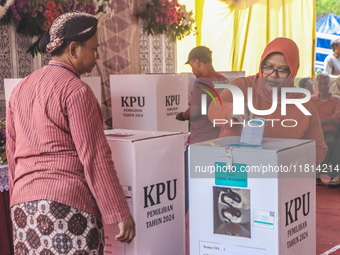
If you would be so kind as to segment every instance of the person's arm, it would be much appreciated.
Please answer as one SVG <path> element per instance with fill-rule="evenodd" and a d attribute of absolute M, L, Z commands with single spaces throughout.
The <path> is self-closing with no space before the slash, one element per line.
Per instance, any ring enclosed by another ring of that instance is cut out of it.
<path fill-rule="evenodd" d="M 185 112 L 181 112 L 177 114 L 176 119 L 181 121 L 185 121 L 188 120 L 193 121 L 199 117 L 201 116 L 201 107 L 196 105 L 191 105 Z"/>
<path fill-rule="evenodd" d="M 190 107 L 184 112 L 180 112 L 176 115 L 176 119 L 180 121 L 185 121 L 190 119 Z"/>
<path fill-rule="evenodd" d="M 200 89 L 199 89 L 197 81 L 200 79 L 197 79 L 195 83 L 193 88 L 193 92 L 191 97 L 190 106 L 185 112 L 181 112 L 177 114 L 176 119 L 182 121 L 188 120 L 193 121 L 194 121 L 201 116 L 201 95 L 205 93 Z"/>
<path fill-rule="evenodd" d="M 331 117 L 331 118 L 335 125 L 339 125 L 340 123 L 340 97 L 336 96 L 332 96 L 336 99 L 335 110 L 334 108 L 334 113 Z"/>
<path fill-rule="evenodd" d="M 12 105 L 11 99 L 8 104 L 6 115 L 6 152 L 7 160 L 9 168 L 9 192 L 11 197 L 11 195 L 13 190 L 15 174 L 15 169 L 16 165 L 14 155 L 15 155 L 16 145 L 16 136 L 14 122 L 14 116 L 12 112 L 12 108 L 11 103 Z"/>
<path fill-rule="evenodd" d="M 335 100 L 332 102 L 335 102 L 333 114 L 329 118 L 321 119 L 321 126 L 329 125 L 333 125 L 337 126 L 340 122 L 340 98 L 334 95 L 332 100 Z"/>
<path fill-rule="evenodd" d="M 84 167 L 84 172 L 87 184 L 96 201 L 102 215 L 103 221 L 107 224 L 119 223 L 118 225 L 121 231 L 116 237 L 119 240 L 126 242 L 131 242 L 135 234 L 134 222 L 131 216 L 128 205 L 121 186 L 119 182 L 111 155 L 111 151 L 107 142 L 103 129 L 101 111 L 100 107 L 95 97 L 89 87 L 84 86 L 71 94 L 66 101 L 66 106 L 71 134 L 77 151 L 78 156 Z"/>
<path fill-rule="evenodd" d="M 318 113 L 316 108 L 313 103 L 313 105 L 311 105 L 310 111 L 312 115 L 310 116 L 311 120 L 310 119 L 309 129 L 308 129 L 305 137 L 303 138 L 308 139 L 315 140 L 316 142 L 316 166 L 318 166 L 324 159 L 326 155 L 328 149 L 326 143 L 324 142 L 324 138 L 322 130 Z"/>

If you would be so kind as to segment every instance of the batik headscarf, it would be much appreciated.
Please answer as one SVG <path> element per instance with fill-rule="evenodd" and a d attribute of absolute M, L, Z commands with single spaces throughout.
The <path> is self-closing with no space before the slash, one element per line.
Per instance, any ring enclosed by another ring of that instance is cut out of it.
<path fill-rule="evenodd" d="M 43 36 L 39 44 L 39 48 L 53 54 L 57 50 L 65 44 L 63 43 L 75 41 L 80 42 L 86 41 L 92 37 L 96 33 L 97 29 L 97 18 L 93 15 L 83 12 L 70 12 L 59 15 L 54 21 L 48 30 Z"/>

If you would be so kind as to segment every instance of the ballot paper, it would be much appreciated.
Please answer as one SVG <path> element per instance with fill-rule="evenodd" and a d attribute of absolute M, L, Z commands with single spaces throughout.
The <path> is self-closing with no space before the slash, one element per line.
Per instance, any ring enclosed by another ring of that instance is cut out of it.
<path fill-rule="evenodd" d="M 265 119 L 261 118 L 256 118 L 247 122 L 246 122 L 242 130 L 240 142 L 242 143 L 256 145 L 261 145 L 263 137 L 265 123 Z"/>

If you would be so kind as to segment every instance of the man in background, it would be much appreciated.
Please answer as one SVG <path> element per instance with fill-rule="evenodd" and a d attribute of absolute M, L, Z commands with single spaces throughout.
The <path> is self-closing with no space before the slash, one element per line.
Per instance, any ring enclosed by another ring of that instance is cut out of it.
<path fill-rule="evenodd" d="M 335 78 L 340 75 L 340 38 L 338 38 L 331 41 L 331 45 L 333 52 L 333 53 L 327 56 L 324 63 L 324 69 L 325 73 L 330 75 L 332 79 Z"/>
<path fill-rule="evenodd" d="M 197 46 L 190 51 L 187 62 L 185 63 L 190 65 L 193 73 L 197 78 L 194 85 L 189 108 L 184 112 L 177 113 L 176 119 L 182 121 L 190 120 L 191 124 L 190 144 L 196 143 L 218 138 L 220 133 L 220 128 L 215 126 L 214 128 L 207 115 L 201 115 L 201 95 L 204 94 L 207 96 L 207 102 L 206 104 L 208 107 L 212 99 L 204 90 L 206 90 L 214 94 L 213 88 L 215 83 L 227 83 L 227 78 L 215 71 L 212 64 L 212 51 L 208 48 L 204 46 Z"/>
<path fill-rule="evenodd" d="M 190 51 L 187 62 L 185 63 L 190 65 L 193 73 L 196 77 L 196 78 L 192 93 L 189 108 L 184 112 L 177 113 L 176 119 L 180 121 L 185 121 L 189 120 L 191 123 L 191 131 L 189 139 L 189 143 L 191 144 L 205 141 L 218 138 L 221 130 L 219 127 L 213 127 L 213 123 L 210 122 L 207 115 L 201 114 L 201 95 L 206 93 L 207 99 L 206 107 L 208 107 L 212 99 L 203 89 L 212 93 L 211 87 L 214 89 L 214 82 L 227 83 L 227 79 L 222 75 L 214 70 L 212 63 L 212 51 L 208 48 L 204 46 L 197 46 Z M 189 242 L 189 218 L 188 210 L 189 206 L 188 189 L 188 172 L 186 169 L 185 174 L 185 183 L 186 187 L 185 194 L 186 222 L 186 241 Z M 188 249 L 185 254 L 191 254 Z"/>

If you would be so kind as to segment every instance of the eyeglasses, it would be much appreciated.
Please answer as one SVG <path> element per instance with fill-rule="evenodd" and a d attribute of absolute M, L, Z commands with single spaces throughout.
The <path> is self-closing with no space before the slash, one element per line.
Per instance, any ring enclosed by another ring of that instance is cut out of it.
<path fill-rule="evenodd" d="M 287 78 L 289 76 L 290 72 L 290 71 L 286 69 L 282 69 L 280 68 L 276 69 L 271 66 L 263 65 L 261 65 L 261 67 L 263 74 L 270 75 L 275 71 L 277 76 L 277 77 L 282 78 Z"/>

